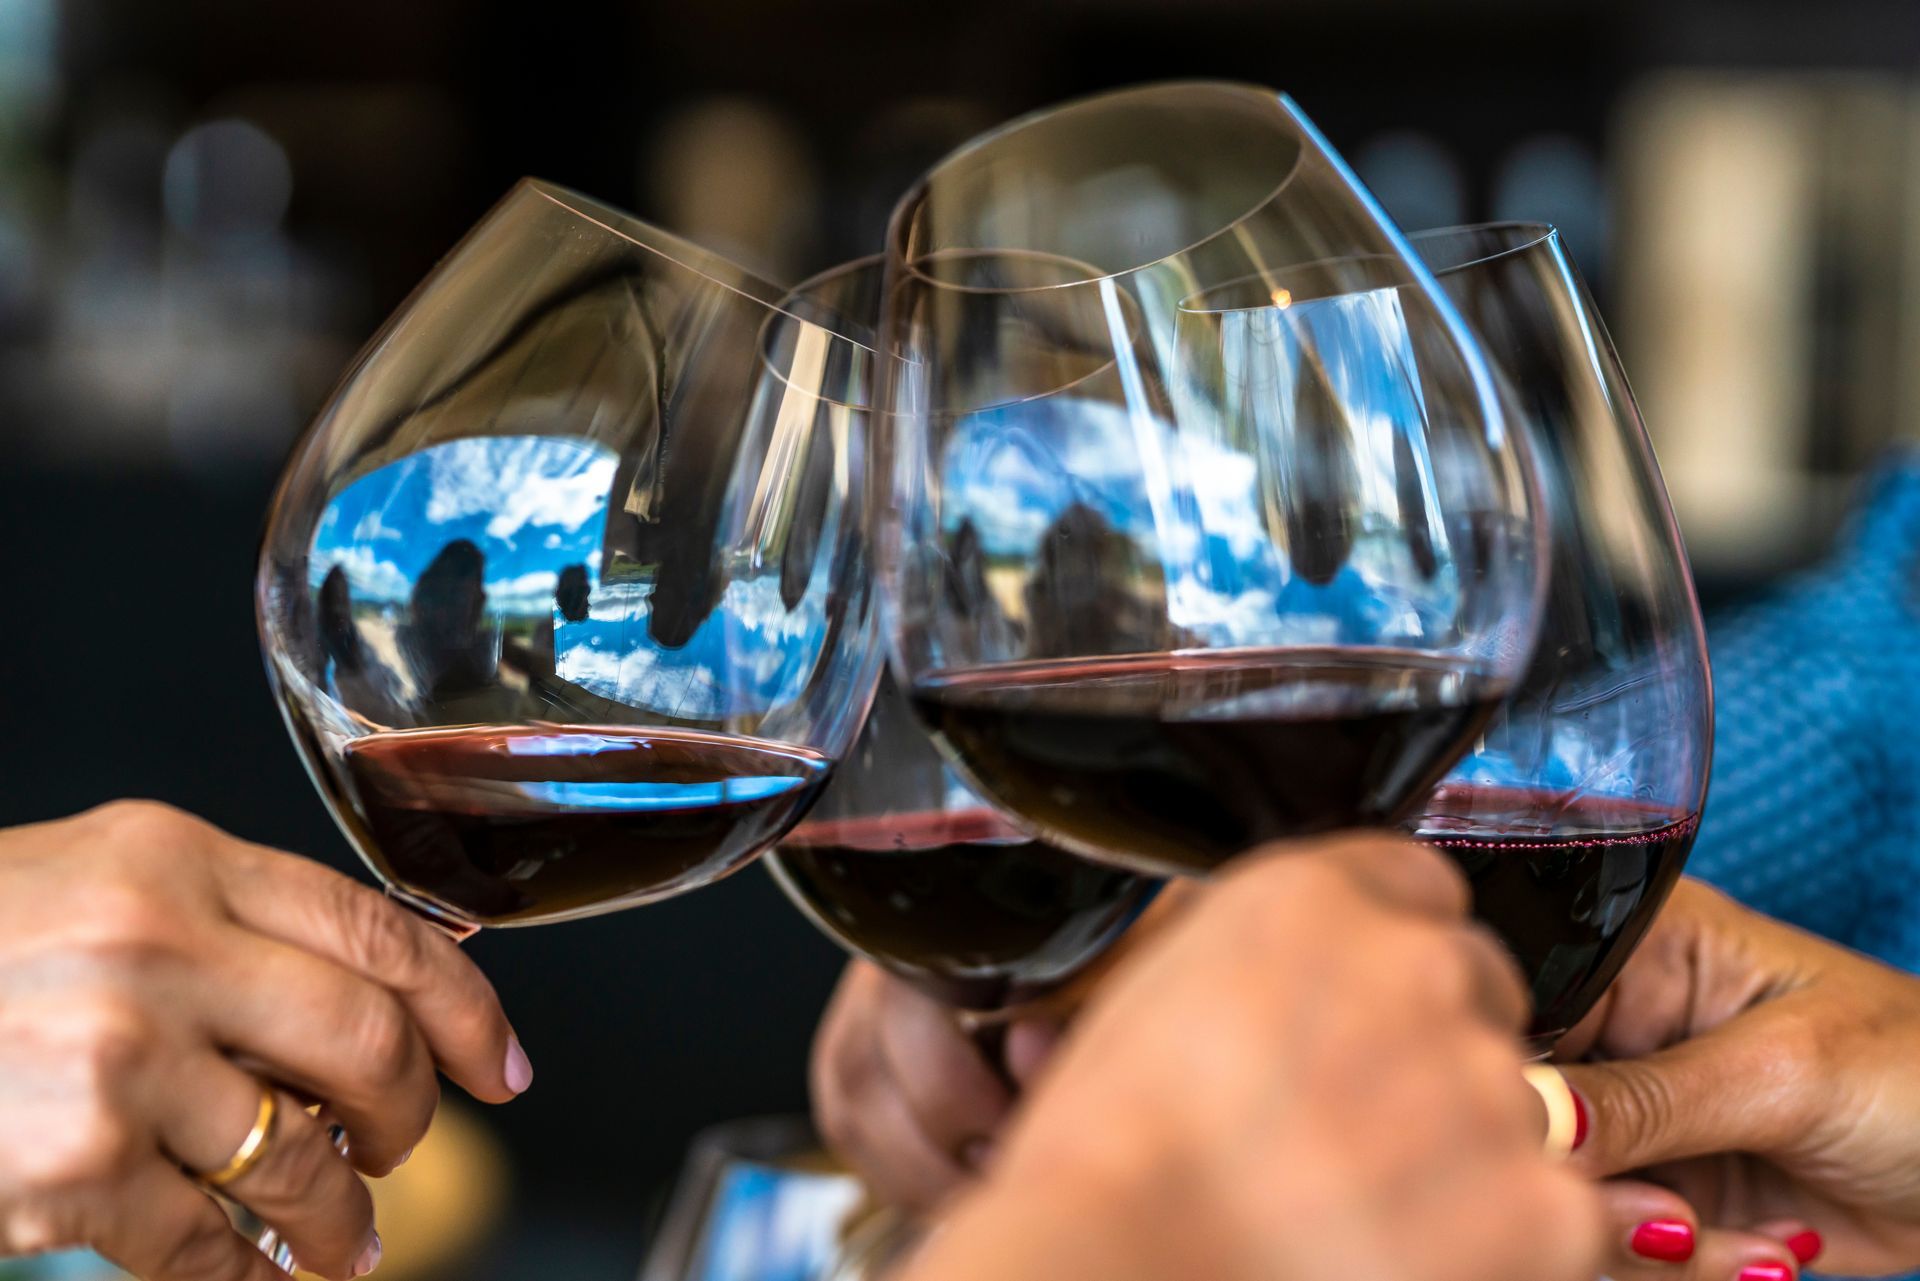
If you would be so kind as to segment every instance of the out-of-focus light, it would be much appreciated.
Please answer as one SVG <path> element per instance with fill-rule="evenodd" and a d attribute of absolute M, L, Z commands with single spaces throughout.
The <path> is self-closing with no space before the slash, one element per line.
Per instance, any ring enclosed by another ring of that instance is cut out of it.
<path fill-rule="evenodd" d="M 1275 287 L 1271 293 L 1272 306 L 1283 309 L 1290 306 L 1292 299 L 1290 291 L 1284 288 Z"/>
<path fill-rule="evenodd" d="M 284 452 L 298 428 L 298 414 L 291 387 L 282 370 L 264 352 L 190 352 L 166 397 L 166 430 L 169 449 L 177 466 L 189 474 L 217 478 L 233 471 L 267 471 Z"/>
<path fill-rule="evenodd" d="M 1354 168 L 1395 221 L 1410 230 L 1456 225 L 1465 220 L 1467 206 L 1464 175 L 1458 162 L 1440 141 L 1422 132 L 1404 131 L 1379 135 L 1365 143 L 1354 155 Z"/>
<path fill-rule="evenodd" d="M 227 119 L 208 122 L 191 128 L 176 141 L 167 156 L 163 180 L 164 202 L 168 222 L 181 233 L 205 238 L 276 230 L 285 216 L 292 194 L 292 169 L 284 148 L 262 129 L 246 120 Z"/>
<path fill-rule="evenodd" d="M 696 102 L 664 121 L 651 141 L 642 171 L 643 203 L 669 225 L 773 279 L 791 278 L 816 234 L 820 187 L 803 136 L 773 104 L 746 97 L 717 97 Z"/>
<path fill-rule="evenodd" d="M 11 122 L 3 118 L 42 109 L 58 89 L 56 37 L 59 10 L 54 0 L 0 0 L 0 130 Z"/>

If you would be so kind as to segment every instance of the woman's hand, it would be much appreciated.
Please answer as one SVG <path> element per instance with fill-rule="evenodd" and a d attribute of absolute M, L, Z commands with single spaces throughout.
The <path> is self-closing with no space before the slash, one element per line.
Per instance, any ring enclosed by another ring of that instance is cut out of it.
<path fill-rule="evenodd" d="M 273 1130 L 259 1161 L 223 1190 L 277 1230 L 306 1269 L 338 1279 L 366 1273 L 379 1258 L 370 1198 L 359 1175 L 389 1172 L 424 1134 L 437 1103 L 436 1065 L 481 1100 L 506 1101 L 528 1085 L 531 1073 L 488 981 L 449 941 L 378 894 L 312 862 L 239 841 L 202 822 L 157 804 L 117 803 L 70 819 L 0 832 L 0 1254 L 89 1246 L 149 1281 L 266 1281 L 280 1277 L 187 1171 L 219 1171 L 235 1154 L 258 1117 L 263 1080 L 282 1091 Z M 352 1162 L 334 1153 L 324 1124 L 302 1109 L 312 1100 L 349 1133 Z"/>
<path fill-rule="evenodd" d="M 1703 884 L 1684 882 L 1601 1005 L 1562 1048 L 1571 1057 L 1587 1051 L 1606 1061 L 1564 1069 L 1584 1102 L 1589 1131 L 1573 1163 L 1593 1175 L 1637 1174 L 1608 1188 L 1617 1255 L 1607 1270 L 1618 1281 L 1781 1281 L 1817 1255 L 1821 1270 L 1847 1274 L 1890 1273 L 1920 1267 L 1920 1011 L 1920 979 L 1744 909 Z"/>
<path fill-rule="evenodd" d="M 1358 1276 L 1407 1281 L 1591 1281 L 1603 1244 L 1598 1199 L 1591 1184 L 1541 1154 L 1544 1117 L 1523 1079 L 1517 1037 L 1526 997 L 1511 962 L 1489 935 L 1466 921 L 1466 885 L 1434 851 L 1385 836 L 1355 834 L 1250 854 L 1113 969 L 1028 1095 L 977 1187 L 961 1198 L 906 1274 L 913 1281 L 1205 1277 L 1212 1281 L 1283 1277 Z"/>

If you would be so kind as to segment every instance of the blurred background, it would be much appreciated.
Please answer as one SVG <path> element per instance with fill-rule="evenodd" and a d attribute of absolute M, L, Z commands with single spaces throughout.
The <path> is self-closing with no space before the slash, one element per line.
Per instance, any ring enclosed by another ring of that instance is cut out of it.
<path fill-rule="evenodd" d="M 254 541 L 277 463 L 354 351 L 443 251 L 521 174 L 536 173 L 633 209 L 787 281 L 875 248 L 891 200 L 921 167 L 971 132 L 1016 112 L 1112 84 L 1185 75 L 1250 79 L 1290 90 L 1409 229 L 1478 219 L 1557 222 L 1609 315 L 1658 446 L 1706 597 L 1721 602 L 1819 555 L 1860 472 L 1920 431 L 1920 12 L 1910 0 L 1065 0 L 904 6 L 872 0 L 611 0 L 531 6 L 491 0 L 0 0 L 0 726 L 0 823 L 55 817 L 122 794 L 165 798 L 249 837 L 351 864 L 287 743 L 260 673 L 249 596 Z M 486 934 L 472 947 L 502 992 L 539 1074 L 528 1097 L 504 1109 L 462 1111 L 409 1191 L 409 1214 L 447 1224 L 446 1249 L 406 1259 L 389 1211 L 389 1275 L 571 1278 L 630 1277 L 690 1133 L 718 1118 L 803 1108 L 806 1046 L 839 957 L 752 869 L 707 893 L 561 929 Z"/>

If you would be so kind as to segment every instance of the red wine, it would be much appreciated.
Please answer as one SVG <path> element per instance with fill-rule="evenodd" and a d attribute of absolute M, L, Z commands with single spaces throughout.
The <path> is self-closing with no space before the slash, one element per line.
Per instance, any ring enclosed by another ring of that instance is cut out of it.
<path fill-rule="evenodd" d="M 1102 954 L 1152 899 L 1159 882 L 1080 859 L 1023 832 L 989 809 L 811 821 L 795 829 L 768 857 L 770 867 L 797 903 L 832 937 L 947 1003 L 973 1009 L 994 1009 L 1029 1001 L 1071 980 Z"/>
<path fill-rule="evenodd" d="M 1489 718 L 1501 691 L 1499 684 L 1462 662 L 1402 651 L 1300 648 L 1159 654 L 1001 665 L 926 678 L 912 692 L 917 711 L 989 795 L 1051 838 L 1077 851 L 1154 873 L 1205 871 L 1263 841 L 1350 826 L 1398 822 L 1430 790 Z"/>
<path fill-rule="evenodd" d="M 524 924 L 559 917 L 617 900 L 645 901 L 708 883 L 740 867 L 787 831 L 826 783 L 832 763 L 817 753 L 780 743 L 676 729 L 631 726 L 486 726 L 380 733 L 354 740 L 345 753 L 350 795 L 342 798 L 363 823 L 362 848 L 381 875 L 398 888 L 484 924 Z"/>
<path fill-rule="evenodd" d="M 1564 795 L 1499 788 L 1446 787 L 1434 799 L 1432 813 L 1415 824 L 1417 834 L 1453 857 L 1472 883 L 1475 914 L 1498 934 L 1522 966 L 1533 991 L 1534 1013 L 1529 1035 L 1544 1049 L 1591 1010 L 1645 933 L 1680 876 L 1700 823 L 1697 816 L 1626 799 L 1583 797 L 1569 801 Z"/>

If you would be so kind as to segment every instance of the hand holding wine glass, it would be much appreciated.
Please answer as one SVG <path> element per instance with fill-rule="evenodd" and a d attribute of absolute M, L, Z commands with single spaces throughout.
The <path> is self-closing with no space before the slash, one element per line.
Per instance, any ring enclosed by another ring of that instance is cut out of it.
<path fill-rule="evenodd" d="M 1607 1187 L 1616 1246 L 1607 1274 L 1636 1281 L 1690 1274 L 1720 1280 L 1750 1266 L 1777 1270 L 1742 1275 L 1746 1281 L 1775 1281 L 1816 1257 L 1821 1270 L 1847 1275 L 1882 1275 L 1920 1267 L 1920 1170 L 1914 1162 L 1914 1134 L 1920 1131 L 1920 1093 L 1910 1067 L 1920 1053 L 1920 979 L 1751 911 L 1698 882 L 1684 880 L 1590 1018 L 1566 1037 L 1559 1052 L 1573 1062 L 1562 1070 L 1584 1100 L 1589 1130 L 1572 1163 L 1591 1175 L 1626 1176 Z M 1632 1248 L 1647 1222 L 1666 1227 L 1639 1238 L 1664 1250 Z M 1684 1269 L 1668 1262 L 1689 1250 Z M 1646 1169 L 1658 1184 L 1633 1180 Z"/>
<path fill-rule="evenodd" d="M 1585 1281 L 1595 1275 L 1601 1247 L 1599 1204 L 1592 1185 L 1539 1151 L 1539 1106 L 1522 1081 L 1514 1034 L 1523 1019 L 1524 989 L 1497 943 L 1465 919 L 1467 895 L 1457 872 L 1431 851 L 1384 835 L 1359 834 L 1294 842 L 1253 852 L 1196 893 L 1194 906 L 1119 964 L 1023 1107 L 981 1184 L 961 1200 L 903 1274 L 910 1281 L 1075 1277 L 1144 1278 L 1390 1277 L 1421 1281 Z"/>
<path fill-rule="evenodd" d="M 488 981 L 446 938 L 380 895 L 314 862 L 246 843 L 163 805 L 121 802 L 68 819 L 0 832 L 0 1133 L 0 1256 L 88 1246 L 150 1281 L 279 1276 L 194 1179 L 232 1168 L 269 1096 L 274 1115 L 253 1157 L 219 1188 L 275 1229 L 307 1269 L 332 1279 L 368 1272 L 381 1250 L 363 1177 L 389 1173 L 424 1135 L 438 1101 L 436 1066 L 481 1100 L 503 1103 L 528 1087 L 532 1072 Z M 325 1126 L 302 1110 L 313 1099 L 351 1135 L 351 1163 L 335 1155 Z"/>

